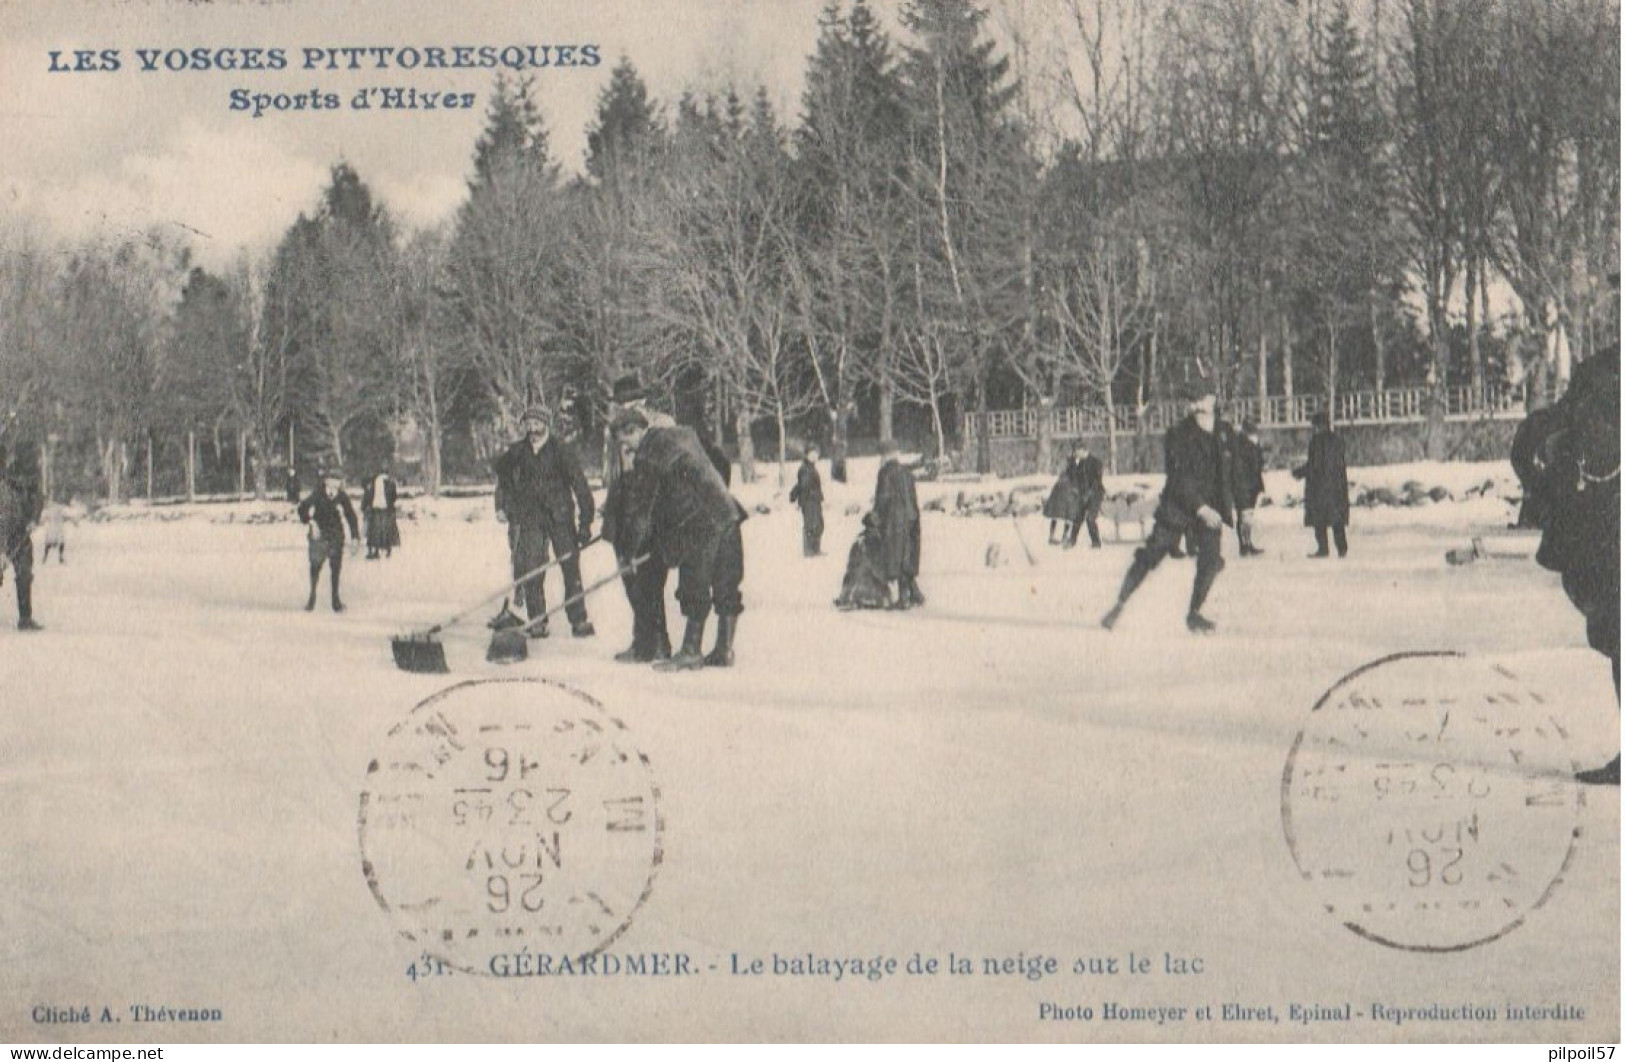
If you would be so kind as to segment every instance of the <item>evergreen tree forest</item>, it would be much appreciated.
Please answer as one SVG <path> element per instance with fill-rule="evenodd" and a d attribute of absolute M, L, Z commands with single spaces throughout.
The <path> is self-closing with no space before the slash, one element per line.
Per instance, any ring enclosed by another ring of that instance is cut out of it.
<path fill-rule="evenodd" d="M 61 245 L 17 229 L 0 245 L 0 443 L 35 443 L 48 455 L 57 493 L 115 499 L 206 490 L 276 492 L 284 467 L 340 462 L 355 476 L 387 461 L 424 490 L 489 479 L 489 461 L 531 403 L 561 409 L 588 465 L 598 461 L 612 381 L 634 371 L 678 419 L 720 439 L 750 479 L 817 442 L 837 465 L 885 435 L 974 470 L 989 459 L 961 425 L 987 411 L 1082 405 L 1135 414 L 1200 378 L 1231 398 L 1391 389 L 1516 388 L 1537 404 L 1590 352 L 1618 339 L 1620 12 L 1613 0 L 1050 0 L 1045 4 L 910 0 L 882 13 L 876 0 L 828 0 L 794 113 L 779 113 L 764 85 L 655 98 L 632 61 L 622 57 L 600 94 L 582 160 L 557 158 L 537 82 L 505 75 L 492 85 L 459 209 L 435 229 L 409 229 L 344 161 L 272 249 L 211 273 L 174 239 L 153 235 Z M 1039 418 L 1039 463 L 1049 468 L 1048 418 Z"/>

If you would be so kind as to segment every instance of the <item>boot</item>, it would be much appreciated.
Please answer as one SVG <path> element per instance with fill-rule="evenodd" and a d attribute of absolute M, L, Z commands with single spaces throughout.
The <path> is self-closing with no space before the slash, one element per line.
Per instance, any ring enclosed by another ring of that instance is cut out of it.
<path fill-rule="evenodd" d="M 1610 763 L 1602 767 L 1578 772 L 1574 776 L 1576 781 L 1583 784 L 1620 786 L 1620 774 L 1621 758 L 1617 754 Z"/>
<path fill-rule="evenodd" d="M 572 637 L 580 638 L 593 637 L 596 633 L 595 629 L 590 621 L 584 620 L 579 623 L 572 623 L 571 628 Z"/>
<path fill-rule="evenodd" d="M 17 591 L 19 610 L 18 631 L 38 631 L 44 629 L 32 618 L 31 583 L 31 578 L 18 580 Z"/>
<path fill-rule="evenodd" d="M 318 580 L 318 576 L 313 576 L 307 601 L 304 607 L 307 612 L 314 610 L 317 598 Z"/>
<path fill-rule="evenodd" d="M 901 591 L 905 593 L 910 604 L 915 607 L 920 607 L 926 605 L 926 600 L 918 585 L 915 577 L 909 576 L 904 579 Z"/>
<path fill-rule="evenodd" d="M 1187 629 L 1192 633 L 1199 634 L 1213 634 L 1216 630 L 1216 624 L 1204 617 L 1199 612 L 1189 612 L 1186 620 Z"/>
<path fill-rule="evenodd" d="M 719 615 L 716 644 L 711 653 L 707 654 L 704 660 L 706 666 L 717 667 L 731 667 L 734 663 L 732 644 L 737 625 L 737 615 Z"/>
<path fill-rule="evenodd" d="M 1119 601 L 1111 607 L 1111 609 L 1101 618 L 1101 627 L 1108 631 L 1112 631 L 1121 617 L 1125 602 Z"/>
<path fill-rule="evenodd" d="M 677 654 L 669 659 L 655 664 L 655 670 L 665 672 L 702 669 L 706 662 L 702 654 L 703 636 L 708 616 L 702 615 L 688 618 L 682 645 Z"/>

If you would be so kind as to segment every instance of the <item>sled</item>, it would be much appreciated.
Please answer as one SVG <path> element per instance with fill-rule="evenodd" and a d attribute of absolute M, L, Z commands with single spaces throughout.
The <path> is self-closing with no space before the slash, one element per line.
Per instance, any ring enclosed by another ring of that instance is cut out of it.
<path fill-rule="evenodd" d="M 652 555 L 647 553 L 622 566 L 615 572 L 585 587 L 578 593 L 544 611 L 542 615 L 520 625 L 493 631 L 486 658 L 489 663 L 518 663 L 528 658 L 528 640 L 530 631 L 545 622 L 550 617 L 585 599 L 593 593 L 632 572 L 649 560 Z M 443 652 L 441 661 L 444 665 Z"/>
<path fill-rule="evenodd" d="M 588 548 L 600 541 L 600 536 L 595 536 L 573 553 L 553 559 L 513 580 L 498 590 L 483 597 L 468 608 L 442 622 L 424 630 L 394 637 L 391 644 L 394 660 L 399 669 L 416 673 L 449 673 L 443 645 L 438 641 L 438 636 L 446 630 L 489 605 L 494 600 L 505 597 L 523 583 L 544 573 L 567 560 L 578 557 Z"/>
<path fill-rule="evenodd" d="M 1539 529 L 1495 528 L 1476 531 L 1471 535 L 1469 547 L 1452 549 L 1445 554 L 1447 563 L 1457 567 L 1483 560 L 1529 561 L 1533 559 L 1539 546 L 1541 533 Z"/>

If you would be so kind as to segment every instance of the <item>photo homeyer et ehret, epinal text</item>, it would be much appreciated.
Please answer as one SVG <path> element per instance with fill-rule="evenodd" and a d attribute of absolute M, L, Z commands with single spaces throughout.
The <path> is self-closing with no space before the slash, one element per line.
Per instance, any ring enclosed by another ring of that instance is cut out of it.
<path fill-rule="evenodd" d="M 605 3 L 80 5 L 25 1 L 1 6 L 0 533 L 2 537 L 0 898 L 0 1039 L 25 1042 L 706 1040 L 1615 1042 L 1619 1036 L 1619 5 L 1605 0 L 1045 0 L 651 0 Z"/>

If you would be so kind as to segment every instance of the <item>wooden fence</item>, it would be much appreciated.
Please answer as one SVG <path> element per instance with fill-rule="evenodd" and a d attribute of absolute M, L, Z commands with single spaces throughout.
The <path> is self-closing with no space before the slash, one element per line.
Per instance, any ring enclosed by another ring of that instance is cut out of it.
<path fill-rule="evenodd" d="M 1337 394 L 1332 418 L 1335 424 L 1417 423 L 1426 420 L 1432 395 L 1426 386 L 1375 391 L 1350 391 Z M 1221 415 L 1234 425 L 1253 418 L 1262 427 L 1299 427 L 1308 425 L 1313 415 L 1327 408 L 1326 396 L 1319 394 L 1234 398 L 1221 404 Z M 1453 387 L 1444 392 L 1445 420 L 1522 419 L 1527 409 L 1523 390 L 1504 387 Z M 1118 434 L 1132 434 L 1140 427 L 1151 433 L 1165 432 L 1187 414 L 1185 402 L 1155 402 L 1138 411 L 1132 406 L 1121 406 L 1110 412 Z M 1108 435 L 1108 411 L 1102 406 L 1060 408 L 1049 411 L 1052 438 Z M 989 411 L 987 420 L 989 438 L 1036 438 L 1040 410 Z M 966 441 L 977 438 L 976 414 L 965 414 L 962 426 Z"/>

